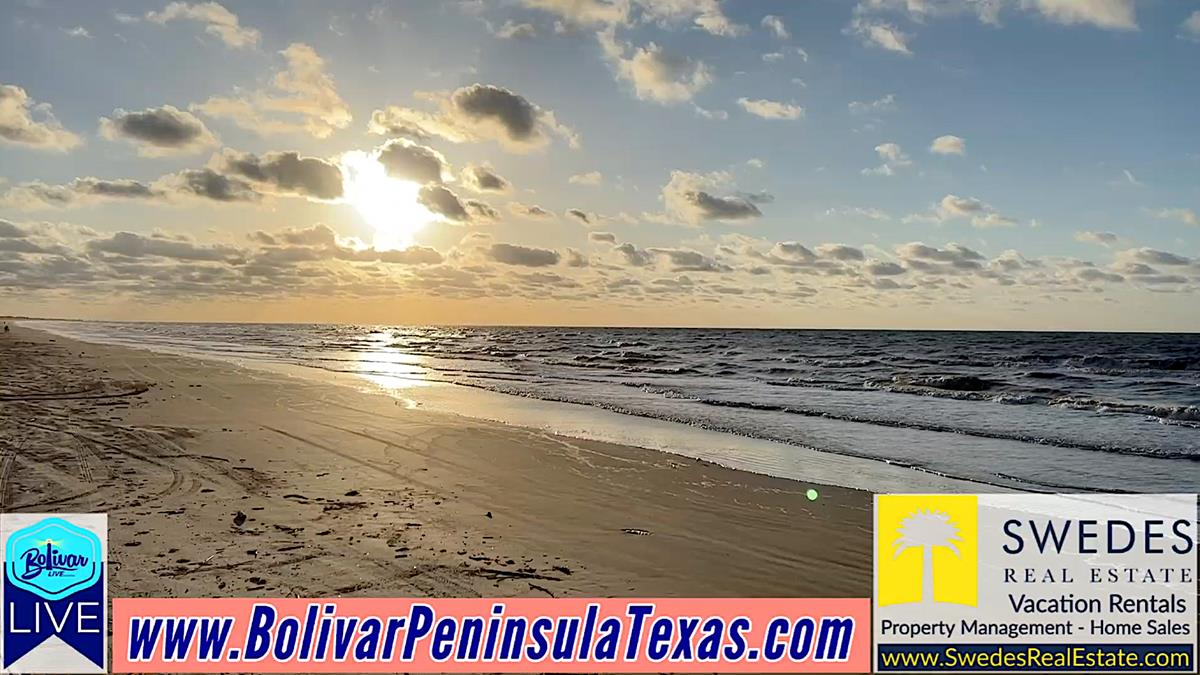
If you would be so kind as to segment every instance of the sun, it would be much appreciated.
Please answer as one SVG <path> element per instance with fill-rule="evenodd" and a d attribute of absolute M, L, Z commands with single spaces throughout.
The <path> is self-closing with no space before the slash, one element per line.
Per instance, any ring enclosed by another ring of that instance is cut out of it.
<path fill-rule="evenodd" d="M 352 151 L 343 155 L 341 161 L 344 178 L 344 200 L 355 207 L 363 218 L 375 230 L 374 245 L 375 250 L 403 249 L 412 245 L 415 234 L 431 222 L 437 220 L 437 216 L 417 201 L 420 186 L 415 183 L 390 177 L 383 166 L 373 154 L 361 151 Z"/>

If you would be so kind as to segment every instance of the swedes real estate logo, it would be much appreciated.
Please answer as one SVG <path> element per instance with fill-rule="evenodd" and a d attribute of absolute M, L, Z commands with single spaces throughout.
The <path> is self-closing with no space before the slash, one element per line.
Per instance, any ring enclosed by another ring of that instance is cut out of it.
<path fill-rule="evenodd" d="M 107 669 L 107 557 L 107 515 L 100 514 L 0 514 L 0 548 L 3 552 L 4 576 L 0 604 L 3 608 L 2 637 L 0 641 L 0 673 L 104 673 Z"/>
<path fill-rule="evenodd" d="M 1196 672 L 1197 618 L 1197 495 L 1042 495 L 1015 494 L 933 495 L 876 495 L 875 500 L 875 571 L 873 628 L 876 672 Z"/>

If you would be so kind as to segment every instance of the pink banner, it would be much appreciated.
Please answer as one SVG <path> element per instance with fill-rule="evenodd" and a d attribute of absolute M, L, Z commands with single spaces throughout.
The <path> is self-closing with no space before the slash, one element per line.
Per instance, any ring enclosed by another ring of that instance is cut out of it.
<path fill-rule="evenodd" d="M 869 668 L 870 627 L 868 599 L 611 599 L 384 599 L 380 598 L 286 599 L 221 598 L 217 599 L 117 599 L 113 601 L 113 672 L 866 672 Z"/>

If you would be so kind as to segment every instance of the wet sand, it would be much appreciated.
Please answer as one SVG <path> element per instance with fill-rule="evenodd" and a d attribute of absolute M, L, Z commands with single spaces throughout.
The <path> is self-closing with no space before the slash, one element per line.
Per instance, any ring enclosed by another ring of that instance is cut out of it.
<path fill-rule="evenodd" d="M 386 394 L 219 363 L 134 349 L 88 344 L 18 326 L 0 336 L 0 510 L 32 512 L 108 512 L 110 525 L 111 596 L 687 596 L 866 597 L 871 590 L 870 494 L 822 485 L 817 502 L 806 500 L 808 484 L 751 474 L 652 450 L 581 440 L 480 420 L 408 408 Z"/>

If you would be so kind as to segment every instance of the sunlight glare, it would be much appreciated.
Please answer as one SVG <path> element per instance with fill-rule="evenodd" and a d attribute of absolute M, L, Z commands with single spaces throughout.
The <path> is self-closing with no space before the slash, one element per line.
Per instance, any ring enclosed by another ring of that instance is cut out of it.
<path fill-rule="evenodd" d="M 344 176 L 344 200 L 356 208 L 365 221 L 375 230 L 374 247 L 378 250 L 404 249 L 412 245 L 415 234 L 438 217 L 418 202 L 419 185 L 409 181 L 399 180 L 388 176 L 386 170 L 371 152 L 352 151 L 343 155 L 341 162 Z"/>

